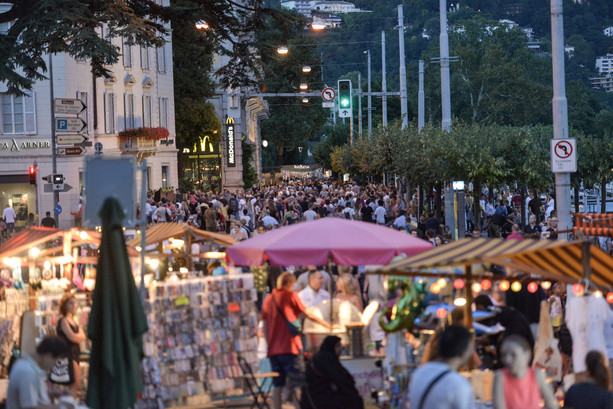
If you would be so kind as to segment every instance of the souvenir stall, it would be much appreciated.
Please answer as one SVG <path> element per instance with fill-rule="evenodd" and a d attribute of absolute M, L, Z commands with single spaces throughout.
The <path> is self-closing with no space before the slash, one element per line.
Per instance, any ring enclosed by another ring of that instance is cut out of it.
<path fill-rule="evenodd" d="M 430 243 L 403 233 L 373 224 L 334 218 L 324 218 L 313 222 L 291 225 L 239 243 L 226 249 L 228 262 L 241 266 L 258 266 L 267 262 L 272 266 L 328 265 L 328 271 L 332 271 L 333 265 L 360 266 L 375 264 L 384 265 L 400 254 L 416 255 L 432 248 Z M 377 363 L 381 358 L 366 355 L 364 347 L 368 339 L 364 324 L 372 320 L 379 306 L 376 302 L 361 315 L 333 298 L 330 302 L 323 303 L 317 306 L 319 315 L 339 329 L 331 331 L 327 330 L 307 320 L 304 331 L 308 341 L 316 346 L 329 333 L 341 334 L 349 354 L 341 359 L 342 363 L 356 379 L 358 389 L 367 403 L 371 401 L 370 394 L 373 389 L 380 390 L 383 385 L 383 373 Z"/>
<path fill-rule="evenodd" d="M 606 300 L 613 303 L 611 288 L 613 281 L 613 258 L 597 247 L 585 242 L 550 241 L 483 239 L 463 239 L 396 262 L 372 272 L 388 276 L 403 276 L 414 277 L 415 284 L 424 286 L 426 292 L 437 295 L 448 291 L 447 302 L 455 304 L 448 308 L 438 307 L 434 312 L 438 321 L 449 318 L 448 311 L 456 306 L 465 309 L 464 317 L 466 326 L 473 326 L 473 315 L 471 309 L 473 296 L 496 286 L 501 291 L 520 292 L 524 287 L 528 293 L 536 293 L 540 288 L 549 289 L 552 281 L 571 284 L 569 294 L 574 297 L 582 297 L 580 303 L 600 305 L 599 311 L 605 311 L 602 305 Z M 474 371 L 466 374 L 471 380 L 476 396 L 486 403 L 491 399 L 491 374 L 486 371 Z M 539 329 L 539 337 L 553 341 L 553 336 L 547 334 L 551 326 L 546 305 L 544 323 Z M 536 344 L 534 365 L 540 365 L 539 355 L 544 355 L 549 345 Z M 560 370 L 543 364 L 551 380 L 561 380 Z M 482 263 L 501 266 L 507 270 L 483 268 Z M 605 313 L 599 322 L 589 323 L 604 329 Z M 426 342 L 429 331 L 423 331 L 421 340 Z M 593 302 L 587 299 L 588 289 L 592 297 L 599 300 Z M 450 266 L 460 267 L 461 271 L 445 268 Z M 581 319 L 590 322 L 585 314 Z M 450 296 L 455 292 L 455 297 Z"/>

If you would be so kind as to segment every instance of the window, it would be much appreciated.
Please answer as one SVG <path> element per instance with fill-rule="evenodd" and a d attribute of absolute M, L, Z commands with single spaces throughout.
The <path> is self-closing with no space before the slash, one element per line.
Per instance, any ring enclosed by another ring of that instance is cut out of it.
<path fill-rule="evenodd" d="M 124 67 L 128 67 L 128 68 L 133 66 L 132 47 L 129 43 L 128 45 L 128 39 L 124 37 L 123 42 L 123 48 L 122 52 L 123 56 L 123 63 Z"/>
<path fill-rule="evenodd" d="M 168 187 L 168 166 L 162 166 L 162 187 Z"/>
<path fill-rule="evenodd" d="M 143 113 L 142 111 L 143 125 L 145 127 L 151 127 L 152 125 L 152 97 L 147 95 L 144 95 L 142 101 L 142 105 Z"/>
<path fill-rule="evenodd" d="M 116 103 L 115 94 L 111 92 L 105 92 L 104 97 L 105 126 L 105 134 L 111 134 L 116 133 L 116 120 L 115 122 L 116 106 L 115 108 Z"/>
<path fill-rule="evenodd" d="M 165 44 L 160 47 L 157 48 L 157 68 L 158 72 L 162 73 L 166 73 L 166 46 Z"/>
<path fill-rule="evenodd" d="M 124 96 L 124 129 L 135 129 L 134 102 L 134 98 L 133 94 L 126 93 Z"/>
<path fill-rule="evenodd" d="M 149 58 L 149 47 L 142 46 L 140 47 L 141 51 L 141 68 L 148 71 L 150 67 Z"/>
<path fill-rule="evenodd" d="M 103 39 L 104 39 L 111 44 L 112 44 L 112 38 L 110 35 L 110 31 L 107 25 L 102 28 L 102 35 Z"/>
<path fill-rule="evenodd" d="M 167 128 L 168 120 L 168 98 L 159 98 L 159 126 L 165 128 Z"/>
<path fill-rule="evenodd" d="M 76 96 L 76 98 L 82 101 L 86 108 L 85 107 L 84 111 L 79 114 L 79 117 L 84 120 L 84 121 L 87 125 L 87 134 L 93 133 L 92 132 L 92 126 L 90 123 L 89 113 L 88 98 L 88 93 L 86 92 L 77 91 Z"/>
<path fill-rule="evenodd" d="M 2 133 L 7 134 L 36 134 L 36 112 L 35 93 L 22 97 L 16 97 L 10 94 L 1 94 L 2 126 Z"/>

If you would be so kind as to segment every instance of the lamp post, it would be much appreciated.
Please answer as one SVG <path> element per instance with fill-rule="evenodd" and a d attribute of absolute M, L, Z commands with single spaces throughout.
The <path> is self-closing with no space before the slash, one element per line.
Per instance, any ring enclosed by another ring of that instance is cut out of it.
<path fill-rule="evenodd" d="M 371 54 L 369 49 L 363 52 L 367 54 L 368 66 L 367 72 L 368 76 L 368 95 L 367 100 L 368 120 L 368 133 L 370 137 L 372 130 L 372 108 L 371 85 Z"/>

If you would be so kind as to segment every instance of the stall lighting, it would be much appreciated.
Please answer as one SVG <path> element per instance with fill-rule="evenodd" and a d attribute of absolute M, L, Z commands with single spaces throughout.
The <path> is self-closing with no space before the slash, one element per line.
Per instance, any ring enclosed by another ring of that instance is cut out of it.
<path fill-rule="evenodd" d="M 521 291 L 522 286 L 520 282 L 518 281 L 514 281 L 511 285 L 511 287 L 510 287 L 513 292 L 517 292 Z"/>
<path fill-rule="evenodd" d="M 434 294 L 438 294 L 441 290 L 440 286 L 436 283 L 433 283 L 430 287 L 430 291 Z"/>
<path fill-rule="evenodd" d="M 458 290 L 463 289 L 465 284 L 464 281 L 461 279 L 456 279 L 453 284 L 454 288 Z"/>
<path fill-rule="evenodd" d="M 178 248 L 182 248 L 184 245 L 184 240 L 172 238 L 169 239 L 170 247 L 178 249 Z"/>
<path fill-rule="evenodd" d="M 532 282 L 528 284 L 527 289 L 529 293 L 536 293 L 538 289 L 538 284 L 534 282 Z"/>
<path fill-rule="evenodd" d="M 584 289 L 583 285 L 579 283 L 573 285 L 573 291 L 575 295 L 579 296 L 583 295 Z"/>
<path fill-rule="evenodd" d="M 545 290 L 549 290 L 550 289 L 552 284 L 551 283 L 550 281 L 544 281 L 541 283 L 541 287 Z"/>
<path fill-rule="evenodd" d="M 43 265 L 45 270 L 50 270 L 51 266 L 51 262 L 48 260 L 46 260 Z"/>
<path fill-rule="evenodd" d="M 79 236 L 81 239 L 82 240 L 86 240 L 89 236 L 87 232 L 85 231 L 81 231 L 79 234 Z"/>
<path fill-rule="evenodd" d="M 487 279 L 483 279 L 481 283 L 481 286 L 484 291 L 487 291 L 491 289 L 492 285 L 491 281 Z"/>
<path fill-rule="evenodd" d="M 447 283 L 447 282 L 444 278 L 440 278 L 437 282 L 436 284 L 442 289 L 446 287 Z"/>
<path fill-rule="evenodd" d="M 436 314 L 439 319 L 444 319 L 447 315 L 447 311 L 446 309 L 441 307 L 437 309 Z"/>
<path fill-rule="evenodd" d="M 479 293 L 482 289 L 482 287 L 480 283 L 473 283 L 471 286 L 471 290 L 475 293 Z"/>
<path fill-rule="evenodd" d="M 502 280 L 499 284 L 499 288 L 501 291 L 505 291 L 509 290 L 510 286 L 509 282 L 506 280 Z"/>
<path fill-rule="evenodd" d="M 466 305 L 467 302 L 465 298 L 461 297 L 460 298 L 456 298 L 454 301 L 454 305 L 458 307 L 460 307 Z"/>
<path fill-rule="evenodd" d="M 603 297 L 603 293 L 599 290 L 598 290 L 593 293 L 594 297 L 598 298 L 602 298 Z"/>
<path fill-rule="evenodd" d="M 154 259 L 146 258 L 145 261 L 145 263 L 149 265 L 152 269 L 157 269 L 159 265 L 159 261 L 158 259 Z"/>
<path fill-rule="evenodd" d="M 206 252 L 202 255 L 206 258 L 213 259 L 224 259 L 226 255 L 226 253 L 224 252 L 218 252 L 213 251 L 209 252 Z"/>
<path fill-rule="evenodd" d="M 388 280 L 389 281 L 387 276 L 386 276 L 383 281 L 383 288 L 387 291 L 389 291 L 389 284 Z"/>
<path fill-rule="evenodd" d="M 180 274 L 181 274 L 185 275 L 189 273 L 189 270 L 185 267 L 181 267 L 179 270 Z"/>
<path fill-rule="evenodd" d="M 611 304 L 613 304 L 613 292 L 608 292 L 606 298 L 607 302 Z"/>
<path fill-rule="evenodd" d="M 3 261 L 4 264 L 9 266 L 12 269 L 14 269 L 20 266 L 21 262 L 22 261 L 18 258 L 14 257 L 12 258 L 4 258 Z"/>
<path fill-rule="evenodd" d="M 38 257 L 41 251 L 38 247 L 32 247 L 29 251 L 30 256 L 34 258 Z"/>
<path fill-rule="evenodd" d="M 142 247 L 138 246 L 136 246 L 135 249 L 139 252 L 141 252 L 142 251 Z"/>

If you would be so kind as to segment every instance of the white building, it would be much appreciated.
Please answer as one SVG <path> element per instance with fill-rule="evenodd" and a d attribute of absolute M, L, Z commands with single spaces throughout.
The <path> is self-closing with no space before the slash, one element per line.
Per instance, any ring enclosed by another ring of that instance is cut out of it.
<path fill-rule="evenodd" d="M 301 14 L 305 15 L 308 19 L 315 13 L 336 14 L 341 14 L 359 12 L 366 12 L 358 8 L 352 3 L 344 1 L 333 1 L 311 0 L 293 0 L 281 2 L 281 6 L 284 8 L 294 10 Z"/>
<path fill-rule="evenodd" d="M 147 185 L 151 190 L 163 187 L 178 186 L 177 173 L 177 152 L 175 146 L 175 114 L 173 87 L 172 43 L 169 36 L 165 46 L 156 49 L 124 45 L 121 38 L 108 38 L 112 43 L 121 47 L 123 54 L 117 64 L 109 67 L 113 74 L 110 79 L 93 78 L 87 61 L 76 61 L 65 54 L 53 55 L 53 92 L 55 98 L 79 98 L 87 107 L 79 116 L 88 124 L 82 132 L 93 144 L 102 143 L 104 156 L 134 156 L 139 162 L 146 157 L 148 169 Z M 42 177 L 52 174 L 52 106 L 50 94 L 50 80 L 36 82 L 27 97 L 16 97 L 7 93 L 6 84 L 0 84 L 0 191 L 0 208 L 9 204 L 14 207 L 19 216 L 18 226 L 22 225 L 30 212 L 42 219 L 47 211 L 54 212 L 53 194 Z M 77 211 L 83 187 L 84 157 L 95 153 L 93 147 L 86 147 L 83 156 L 57 155 L 57 173 L 64 175 L 65 183 L 71 186 L 71 190 L 59 193 L 59 204 L 62 210 L 59 216 L 59 228 L 71 227 L 74 222 L 71 212 Z M 162 127 L 169 130 L 169 138 L 162 140 L 148 140 L 141 138 L 122 140 L 117 136 L 120 131 L 140 127 Z M 35 164 L 37 168 L 37 185 L 29 184 L 28 168 Z M 56 118 L 74 116 L 57 114 Z"/>
<path fill-rule="evenodd" d="M 607 54 L 606 56 L 597 58 L 596 61 L 595 66 L 599 73 L 602 74 L 606 74 L 613 73 L 613 54 Z"/>
<path fill-rule="evenodd" d="M 613 26 L 612 26 L 605 28 L 603 31 L 604 35 L 611 37 L 613 37 Z"/>

